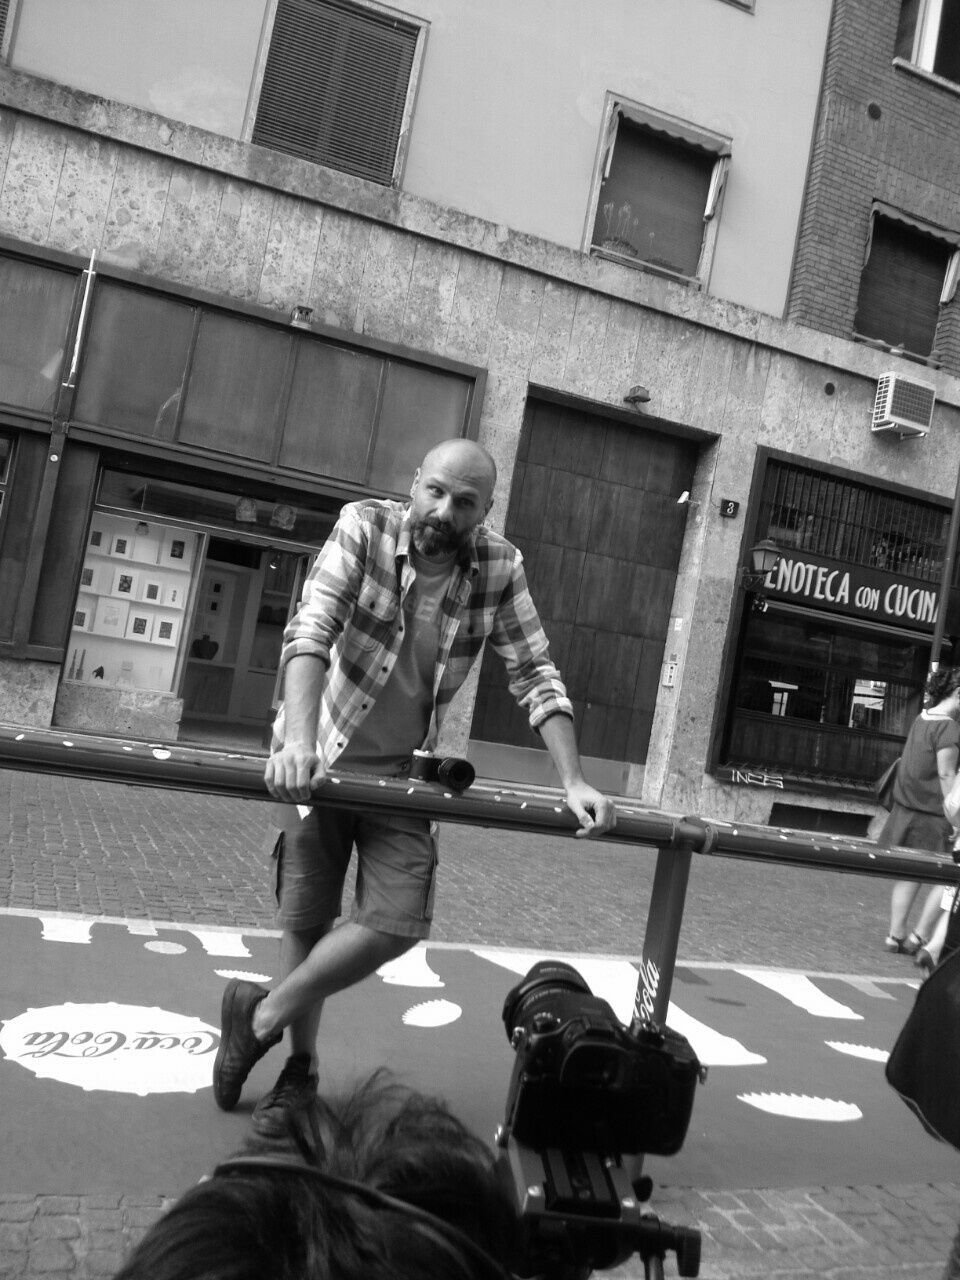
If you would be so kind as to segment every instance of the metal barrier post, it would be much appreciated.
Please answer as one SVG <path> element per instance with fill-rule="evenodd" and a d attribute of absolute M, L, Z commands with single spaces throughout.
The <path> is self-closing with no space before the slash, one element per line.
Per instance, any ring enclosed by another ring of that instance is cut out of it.
<path fill-rule="evenodd" d="M 666 1020 L 679 942 L 679 937 L 693 852 L 692 846 L 686 842 L 681 848 L 659 847 L 643 942 L 640 972 L 634 1009 L 633 1028 L 652 1022 L 662 1025 Z"/>

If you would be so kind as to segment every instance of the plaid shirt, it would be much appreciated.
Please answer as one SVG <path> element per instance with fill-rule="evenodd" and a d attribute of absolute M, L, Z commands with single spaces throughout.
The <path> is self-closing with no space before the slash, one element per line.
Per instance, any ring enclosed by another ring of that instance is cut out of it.
<path fill-rule="evenodd" d="M 318 725 L 318 750 L 328 767 L 337 759 L 388 680 L 401 646 L 402 603 L 416 575 L 410 559 L 409 507 L 396 501 L 371 500 L 348 504 L 306 578 L 299 609 L 285 629 L 280 667 L 299 654 L 315 655 L 327 665 Z M 488 636 L 507 666 L 510 692 L 527 711 L 533 729 L 555 713 L 574 714 L 559 673 L 549 658 L 548 643 L 527 586 L 520 552 L 505 539 L 479 525 L 458 556 L 441 610 L 440 638 L 433 683 L 434 709 L 423 749 L 434 749 L 442 720 L 455 693 L 463 683 Z M 281 704 L 274 726 L 272 750 L 278 749 L 284 741 L 284 712 Z"/>

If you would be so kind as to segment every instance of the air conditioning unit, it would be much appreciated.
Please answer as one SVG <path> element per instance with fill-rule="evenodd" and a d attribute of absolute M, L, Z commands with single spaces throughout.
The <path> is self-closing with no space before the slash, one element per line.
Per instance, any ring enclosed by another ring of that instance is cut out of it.
<path fill-rule="evenodd" d="M 935 401 L 935 387 L 923 381 L 894 372 L 882 374 L 879 380 L 872 418 L 872 433 L 892 433 L 902 437 L 923 437 L 929 432 Z"/>

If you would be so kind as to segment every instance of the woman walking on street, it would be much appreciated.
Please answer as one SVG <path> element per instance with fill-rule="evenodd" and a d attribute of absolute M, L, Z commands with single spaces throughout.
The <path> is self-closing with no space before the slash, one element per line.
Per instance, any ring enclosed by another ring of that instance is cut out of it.
<path fill-rule="evenodd" d="M 958 753 L 960 746 L 960 668 L 939 668 L 930 675 L 926 689 L 925 706 L 910 728 L 897 769 L 893 792 L 894 804 L 876 840 L 880 847 L 899 846 L 946 853 L 951 849 L 951 824 L 944 815 L 943 802 L 957 777 Z M 910 955 L 920 954 L 933 934 L 941 914 L 942 886 L 933 886 L 928 893 L 918 925 L 907 936 L 907 919 L 921 886 L 918 882 L 900 881 L 892 886 L 890 928 L 884 945 L 888 951 Z"/>

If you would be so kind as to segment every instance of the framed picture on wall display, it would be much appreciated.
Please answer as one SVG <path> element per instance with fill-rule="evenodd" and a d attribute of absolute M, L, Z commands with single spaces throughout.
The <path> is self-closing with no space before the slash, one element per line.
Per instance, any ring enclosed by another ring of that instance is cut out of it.
<path fill-rule="evenodd" d="M 161 550 L 160 563 L 166 566 L 186 570 L 191 569 L 195 539 L 195 535 L 189 531 L 173 528 L 167 528 L 164 532 Z"/>
<path fill-rule="evenodd" d="M 88 542 L 90 548 L 102 554 L 106 554 L 109 549 L 109 535 L 103 526 L 96 524 L 91 526 Z"/>
<path fill-rule="evenodd" d="M 131 570 L 116 570 L 110 594 L 132 600 L 137 598 L 140 575 Z"/>
<path fill-rule="evenodd" d="M 163 588 L 163 584 L 161 580 L 153 578 L 145 577 L 141 581 L 140 598 L 145 603 L 159 604 L 162 602 Z"/>
<path fill-rule="evenodd" d="M 177 615 L 159 614 L 155 616 L 152 638 L 153 643 L 173 646 L 178 643 L 180 627 L 180 619 Z"/>
<path fill-rule="evenodd" d="M 73 629 L 89 631 L 93 623 L 95 601 L 89 597 L 79 597 L 75 606 L 72 624 Z"/>
<path fill-rule="evenodd" d="M 126 638 L 141 641 L 150 641 L 152 632 L 152 618 L 146 613 L 133 608 L 129 611 L 125 634 Z"/>
<path fill-rule="evenodd" d="M 132 559 L 133 553 L 134 539 L 129 533 L 116 533 L 112 535 L 110 547 L 110 555 L 115 557 L 127 559 Z"/>
<path fill-rule="evenodd" d="M 122 599 L 115 599 L 108 597 L 101 597 L 97 604 L 94 616 L 93 631 L 98 634 L 104 635 L 123 636 L 129 611 L 129 601 Z"/>
<path fill-rule="evenodd" d="M 172 608 L 183 608 L 185 597 L 185 589 L 182 584 L 178 583 L 173 585 L 167 585 L 164 590 L 163 597 L 163 604 Z"/>
<path fill-rule="evenodd" d="M 149 564 L 157 564 L 161 545 L 161 530 L 159 526 L 148 526 L 145 521 L 139 523 L 144 526 L 146 532 L 142 532 L 138 526 L 133 543 L 133 559 Z"/>
<path fill-rule="evenodd" d="M 81 574 L 80 583 L 81 587 L 87 587 L 92 589 L 94 586 L 94 567 L 85 565 L 81 570 Z"/>

